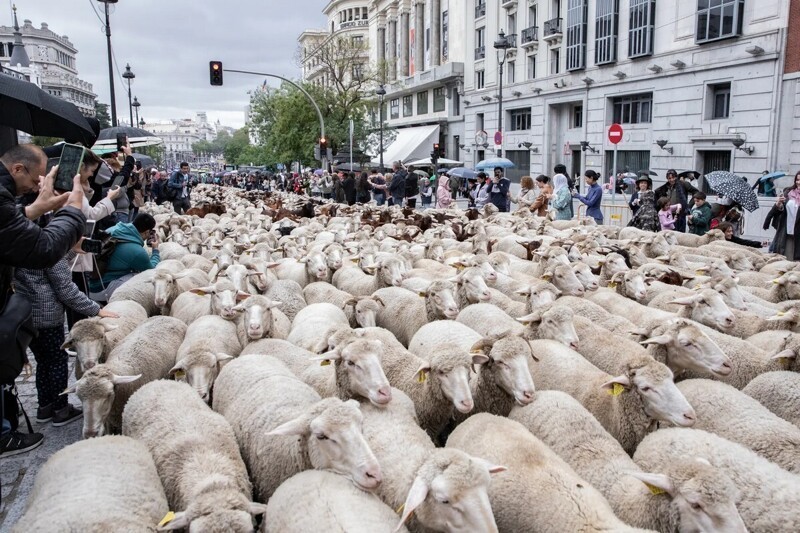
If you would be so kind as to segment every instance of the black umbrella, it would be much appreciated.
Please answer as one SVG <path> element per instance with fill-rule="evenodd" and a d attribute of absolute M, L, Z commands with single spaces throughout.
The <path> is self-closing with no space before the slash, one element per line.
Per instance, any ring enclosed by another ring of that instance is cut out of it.
<path fill-rule="evenodd" d="M 147 155 L 133 152 L 135 153 L 131 154 L 135 161 L 139 161 L 142 165 L 142 167 L 148 167 L 155 166 L 155 162 L 153 158 Z"/>
<path fill-rule="evenodd" d="M 658 174 L 654 171 L 647 169 L 643 169 L 638 172 L 638 175 L 641 175 L 658 176 Z"/>
<path fill-rule="evenodd" d="M 97 137 L 92 127 L 75 105 L 52 95 L 41 89 L 33 83 L 0 73 L 0 125 L 9 126 L 33 135 L 63 138 L 75 142 L 79 142 L 90 147 Z"/>
<path fill-rule="evenodd" d="M 745 179 L 727 171 L 715 171 L 703 176 L 711 189 L 743 207 L 751 212 L 755 211 L 759 206 L 757 195 L 750 187 L 749 183 Z"/>
<path fill-rule="evenodd" d="M 699 178 L 701 174 L 697 171 L 689 170 L 682 172 L 678 174 L 678 177 L 691 180 L 694 180 Z"/>
<path fill-rule="evenodd" d="M 163 140 L 152 133 L 142 129 L 126 126 L 108 128 L 101 130 L 94 147 L 116 148 L 116 139 L 118 134 L 125 134 L 131 147 L 135 148 L 162 144 Z"/>
<path fill-rule="evenodd" d="M 351 167 L 350 163 L 344 163 L 336 165 L 336 171 L 349 171 L 351 172 L 360 171 L 362 167 L 359 163 L 354 163 Z"/>

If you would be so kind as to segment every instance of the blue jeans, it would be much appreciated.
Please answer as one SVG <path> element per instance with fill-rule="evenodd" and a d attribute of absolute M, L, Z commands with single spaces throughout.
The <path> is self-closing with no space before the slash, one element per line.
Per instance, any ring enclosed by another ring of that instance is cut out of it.
<path fill-rule="evenodd" d="M 380 194 L 376 193 L 373 193 L 373 197 L 376 202 L 377 205 L 380 206 L 384 205 L 386 198 L 385 194 L 381 193 Z"/>
<path fill-rule="evenodd" d="M 128 223 L 130 220 L 129 213 L 117 212 L 115 214 L 117 222 L 120 223 Z"/>

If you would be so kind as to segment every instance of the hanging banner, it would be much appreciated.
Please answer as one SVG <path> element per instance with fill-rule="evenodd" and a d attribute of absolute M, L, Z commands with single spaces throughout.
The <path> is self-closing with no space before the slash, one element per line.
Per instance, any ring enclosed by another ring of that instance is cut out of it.
<path fill-rule="evenodd" d="M 414 75 L 415 71 L 415 28 L 412 27 L 409 31 L 409 75 Z"/>
<path fill-rule="evenodd" d="M 442 14 L 442 57 L 446 63 L 448 59 L 448 52 L 449 30 L 449 15 L 448 11 L 444 11 Z"/>

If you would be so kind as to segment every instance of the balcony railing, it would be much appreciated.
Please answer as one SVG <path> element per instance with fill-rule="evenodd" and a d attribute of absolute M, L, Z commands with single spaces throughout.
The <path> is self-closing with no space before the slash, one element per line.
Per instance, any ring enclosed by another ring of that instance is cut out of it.
<path fill-rule="evenodd" d="M 486 3 L 482 3 L 475 6 L 475 18 L 477 18 L 482 17 L 486 15 Z"/>
<path fill-rule="evenodd" d="M 485 58 L 485 46 L 475 47 L 475 58 L 476 60 Z"/>
<path fill-rule="evenodd" d="M 548 37 L 559 36 L 562 34 L 562 18 L 554 18 L 544 22 L 544 34 L 543 36 L 546 40 Z"/>
<path fill-rule="evenodd" d="M 510 8 L 516 5 L 517 4 L 517 0 L 501 0 L 501 6 L 504 8 Z"/>
<path fill-rule="evenodd" d="M 523 46 L 527 44 L 532 43 L 538 41 L 538 26 L 533 26 L 528 28 L 523 29 L 521 33 L 521 42 Z"/>

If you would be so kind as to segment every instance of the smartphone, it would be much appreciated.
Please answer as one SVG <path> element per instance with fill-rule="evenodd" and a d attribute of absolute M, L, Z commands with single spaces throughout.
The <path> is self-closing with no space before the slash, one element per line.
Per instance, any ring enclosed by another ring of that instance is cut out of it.
<path fill-rule="evenodd" d="M 87 220 L 85 226 L 83 236 L 87 238 L 91 238 L 94 232 L 94 231 L 96 224 L 96 220 Z"/>
<path fill-rule="evenodd" d="M 101 253 L 102 245 L 102 241 L 97 239 L 90 239 L 86 238 L 81 243 L 81 248 L 84 252 L 93 254 L 97 254 Z"/>
<path fill-rule="evenodd" d="M 122 183 L 127 180 L 123 174 L 119 174 L 113 179 L 111 187 L 113 188 L 122 186 Z"/>
<path fill-rule="evenodd" d="M 117 152 L 121 151 L 123 147 L 127 145 L 127 134 L 123 133 L 118 133 L 116 137 L 117 145 Z"/>
<path fill-rule="evenodd" d="M 59 162 L 60 158 L 56 157 L 51 157 L 53 158 L 48 158 L 45 175 L 49 174 L 53 167 L 59 164 Z"/>
<path fill-rule="evenodd" d="M 86 149 L 82 146 L 70 144 L 64 144 L 61 156 L 58 164 L 59 166 L 54 185 L 54 189 L 61 191 L 71 191 L 73 187 L 73 179 L 80 171 Z"/>

